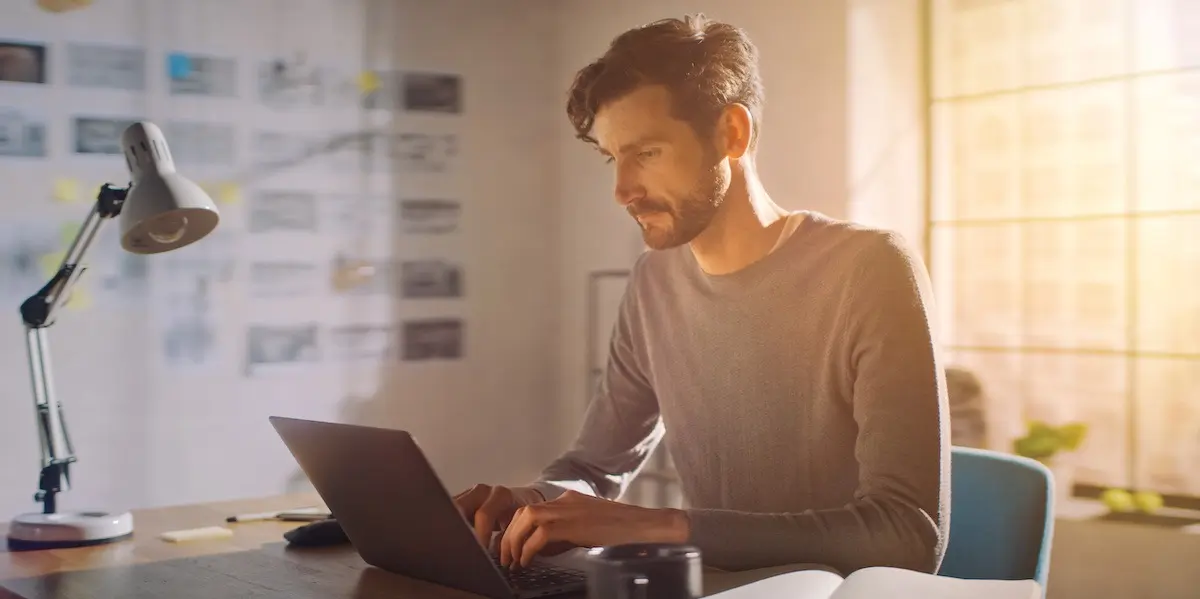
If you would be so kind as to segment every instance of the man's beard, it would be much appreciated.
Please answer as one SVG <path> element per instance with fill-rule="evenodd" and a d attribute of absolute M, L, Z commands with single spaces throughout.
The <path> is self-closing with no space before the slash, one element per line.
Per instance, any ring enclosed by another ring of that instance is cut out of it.
<path fill-rule="evenodd" d="M 655 222 L 638 223 L 642 230 L 644 242 L 650 249 L 659 250 L 673 248 L 690 242 L 705 230 L 716 215 L 723 202 L 727 188 L 718 172 L 714 170 L 705 178 L 674 207 L 667 203 L 649 199 L 636 202 L 628 207 L 628 212 L 636 219 L 643 215 L 665 215 L 670 219 L 670 223 L 664 226 Z"/>

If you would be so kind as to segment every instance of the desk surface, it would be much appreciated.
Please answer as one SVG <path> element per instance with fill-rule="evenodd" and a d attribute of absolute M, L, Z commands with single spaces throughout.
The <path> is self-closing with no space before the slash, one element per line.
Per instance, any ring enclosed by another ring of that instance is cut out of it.
<path fill-rule="evenodd" d="M 461 599 L 476 596 L 371 568 L 348 546 L 313 549 L 288 549 L 281 534 L 303 523 L 269 521 L 228 524 L 235 534 L 229 539 L 171 543 L 158 539 L 160 532 L 226 524 L 226 517 L 237 514 L 288 509 L 322 504 L 314 493 L 134 511 L 135 538 L 110 545 L 82 548 L 13 552 L 0 547 L 0 598 L 18 597 L 32 599 L 57 598 L 101 599 L 107 597 L 169 597 L 181 599 L 205 597 L 305 598 L 320 597 Z"/>
<path fill-rule="evenodd" d="M 162 599 L 206 599 L 228 597 L 263 599 L 348 599 L 479 599 L 476 595 L 390 573 L 367 565 L 349 545 L 320 548 L 288 548 L 282 533 L 303 523 L 270 521 L 225 524 L 228 516 L 322 505 L 317 494 L 298 494 L 256 499 L 140 510 L 134 510 L 135 535 L 132 539 L 109 545 L 82 548 L 11 552 L 0 546 L 0 599 Z M 705 595 L 709 595 L 801 566 L 736 573 L 705 571 Z M 224 524 L 235 531 L 232 538 L 168 544 L 157 537 L 163 532 L 204 527 Z M 7 532 L 7 525 L 0 522 L 0 532 Z"/>
<path fill-rule="evenodd" d="M 0 581 L 22 577 L 116 565 L 127 565 L 181 558 L 258 549 L 266 545 L 282 542 L 282 533 L 304 523 L 269 521 L 226 524 L 226 518 L 233 515 L 323 505 L 317 494 L 298 494 L 255 499 L 139 510 L 134 511 L 135 537 L 124 542 L 92 547 L 21 552 L 11 552 L 4 546 L 0 546 Z M 158 538 L 159 534 L 174 530 L 197 528 L 208 526 L 227 526 L 235 532 L 231 539 L 178 543 L 168 543 Z M 0 523 L 0 529 L 7 533 L 8 523 Z"/>
<path fill-rule="evenodd" d="M 135 539 L 100 547 L 10 553 L 0 543 L 0 599 L 19 597 L 33 599 L 59 598 L 104 599 L 108 597 L 192 599 L 220 597 L 359 598 L 467 599 L 473 595 L 395 575 L 367 566 L 350 547 L 288 550 L 281 534 L 300 523 L 267 521 L 227 525 L 235 532 L 231 539 L 173 544 L 159 540 L 159 532 L 224 524 L 229 515 L 287 509 L 321 504 L 315 493 L 135 511 Z M 1152 596 L 1158 598 L 1192 598 L 1200 584 L 1200 569 L 1188 567 L 1200 558 L 1200 535 L 1190 535 L 1125 524 L 1064 520 L 1057 523 L 1048 596 L 1060 599 L 1089 599 L 1102 596 Z M 742 581 L 706 573 L 705 592 L 712 593 Z M 8 528 L 0 522 L 0 533 Z"/>

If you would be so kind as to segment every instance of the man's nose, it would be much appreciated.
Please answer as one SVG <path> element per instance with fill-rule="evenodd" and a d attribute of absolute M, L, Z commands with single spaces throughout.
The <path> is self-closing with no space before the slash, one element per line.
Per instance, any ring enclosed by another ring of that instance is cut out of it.
<path fill-rule="evenodd" d="M 618 168 L 614 191 L 616 200 L 621 206 L 626 207 L 645 196 L 645 191 L 638 178 L 631 173 L 622 169 Z"/>

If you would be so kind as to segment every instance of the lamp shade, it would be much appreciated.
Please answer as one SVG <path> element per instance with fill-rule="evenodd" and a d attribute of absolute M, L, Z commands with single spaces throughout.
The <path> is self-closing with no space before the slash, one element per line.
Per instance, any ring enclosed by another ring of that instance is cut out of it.
<path fill-rule="evenodd" d="M 219 221 L 219 213 L 213 201 L 200 186 L 177 173 L 166 140 L 158 126 L 150 122 L 142 121 L 130 125 L 122 135 L 122 145 L 132 181 L 120 214 L 121 246 L 127 251 L 138 254 L 154 254 L 174 250 L 190 244 L 206 236 L 214 230 Z"/>

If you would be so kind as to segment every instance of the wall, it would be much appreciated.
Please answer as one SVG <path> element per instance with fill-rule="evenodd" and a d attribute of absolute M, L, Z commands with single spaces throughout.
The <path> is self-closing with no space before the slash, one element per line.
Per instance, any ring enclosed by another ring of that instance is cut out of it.
<path fill-rule="evenodd" d="M 846 212 L 850 219 L 896 230 L 917 248 L 923 250 L 925 231 L 925 112 L 922 34 L 920 0 L 850 0 L 847 11 L 848 113 L 848 149 L 849 204 Z"/>
<path fill-rule="evenodd" d="M 215 332 L 216 352 L 189 368 L 163 360 L 163 334 L 173 325 L 188 324 L 196 276 L 177 277 L 192 286 L 179 290 L 174 258 L 137 261 L 119 255 L 111 227 L 92 254 L 92 306 L 65 313 L 53 330 L 56 379 L 80 460 L 64 506 L 131 507 L 273 493 L 303 483 L 264 418 L 273 413 L 364 422 L 414 429 L 451 489 L 477 481 L 521 482 L 571 441 L 585 402 L 585 286 L 590 270 L 627 267 L 641 249 L 638 231 L 611 199 L 611 174 L 589 149 L 573 138 L 563 112 L 564 95 L 574 71 L 601 53 L 613 36 L 638 23 L 699 11 L 746 26 L 761 50 L 768 100 L 760 157 L 762 174 L 774 197 L 787 208 L 805 208 L 902 227 L 918 212 L 907 171 L 913 149 L 910 104 L 896 101 L 907 68 L 880 62 L 909 46 L 907 11 L 879 1 L 758 3 L 524 1 L 342 2 L 108 0 L 84 11 L 54 15 L 39 12 L 32 0 L 6 13 L 0 37 L 50 42 L 50 86 L 0 83 L 0 105 L 14 105 L 51 123 L 48 159 L 0 157 L 0 177 L 8 186 L 0 239 L 31 239 L 32 249 L 0 243 L 9 270 L 14 256 L 51 253 L 61 247 L 60 223 L 77 223 L 87 209 L 86 187 L 124 177 L 123 164 L 70 153 L 69 116 L 77 112 L 133 113 L 153 119 L 236 123 L 238 167 L 261 157 L 250 131 L 260 126 L 306 133 L 315 141 L 364 127 L 461 135 L 454 174 L 363 174 L 354 155 L 323 158 L 269 176 L 256 170 L 196 164 L 187 173 L 228 199 L 218 181 L 241 180 L 234 202 L 223 203 L 222 236 L 190 253 L 202 263 L 233 267 L 202 298 L 211 304 L 199 319 Z M 428 238 L 387 232 L 256 236 L 246 230 L 260 190 L 304 187 L 358 199 L 341 207 L 354 211 L 385 198 L 459 197 L 463 205 L 456 235 Z M 337 347 L 318 346 L 317 361 L 246 369 L 246 326 L 317 323 L 323 335 L 340 326 L 370 324 L 374 334 L 403 319 L 448 316 L 465 321 L 465 358 L 416 362 L 338 357 Z M 36 508 L 37 445 L 18 321 L 0 321 L 0 373 L 9 385 L 0 406 L 0 516 Z M 464 299 L 409 301 L 339 292 L 329 258 L 341 252 L 352 258 L 442 258 L 462 264 Z M 362 68 L 441 71 L 462 75 L 462 115 L 420 115 L 359 105 L 356 75 Z M 342 74 L 337 110 L 269 110 L 255 102 L 253 62 L 301 51 Z M 67 40 L 94 40 L 145 45 L 148 93 L 82 92 L 64 83 L 65 57 L 55 49 Z M 166 95 L 164 54 L 171 51 L 226 53 L 238 59 L 241 96 L 207 101 Z M 298 257 L 322 264 L 307 296 L 257 299 L 249 262 Z M 3 302 L 13 307 L 44 281 L 27 267 L 20 278 L 3 272 Z M 75 202 L 55 201 L 65 178 L 78 182 Z M 880 46 L 862 38 L 894 23 L 897 32 Z M 123 276 L 116 268 L 125 262 L 149 269 L 144 278 Z M 879 72 L 892 74 L 887 87 L 861 85 Z M 100 280 L 118 284 L 106 293 Z"/>
<path fill-rule="evenodd" d="M 126 173 L 119 157 L 75 153 L 70 119 L 76 113 L 231 126 L 230 151 L 167 132 L 181 170 L 209 187 L 223 210 L 220 235 L 179 252 L 138 261 L 116 251 L 116 224 L 108 226 L 94 248 L 77 307 L 63 312 L 51 333 L 57 387 L 79 458 L 64 508 L 133 507 L 275 493 L 297 485 L 295 465 L 265 420 L 269 413 L 360 421 L 412 429 L 454 488 L 483 478 L 526 479 L 558 448 L 536 432 L 553 391 L 558 270 L 554 267 L 558 214 L 550 197 L 549 77 L 536 67 L 551 29 L 547 14 L 526 3 L 310 0 L 306 2 L 106 0 L 84 10 L 56 15 L 40 12 L 32 0 L 6 3 L 0 38 L 48 44 L 47 84 L 0 82 L 0 104 L 48 127 L 46 157 L 0 156 L 0 178 L 6 185 L 0 222 L 1 287 L 10 318 L 0 319 L 0 376 L 7 384 L 0 401 L 0 517 L 40 508 L 32 501 L 39 467 L 33 411 L 16 305 L 45 281 L 35 262 L 63 248 L 62 227 L 80 223 L 99 181 L 123 182 Z M 375 156 L 376 171 L 365 173 L 358 155 L 343 151 L 270 172 L 261 161 L 365 127 L 389 132 L 459 136 L 449 172 L 437 172 L 430 159 Z M 362 107 L 359 75 L 365 69 L 451 72 L 462 76 L 462 115 Z M 437 259 L 461 265 L 463 297 L 426 300 L 394 297 L 393 281 L 375 276 L 356 282 L 331 262 L 338 255 L 388 264 L 388 260 Z M 68 85 L 67 41 L 133 45 L 145 48 L 145 92 L 117 91 Z M 257 63 L 279 57 L 329 69 L 331 102 L 316 106 L 267 107 L 257 98 Z M 230 98 L 169 95 L 167 53 L 176 51 L 235 58 L 237 91 Z M 399 349 L 410 337 L 390 328 L 404 319 L 460 317 L 465 327 L 463 358 L 403 361 Z M 456 232 L 442 235 L 391 234 L 397 199 L 432 198 L 460 201 Z M 184 344 L 202 354 L 199 360 L 165 356 L 165 340 L 174 330 L 211 335 L 212 345 Z M 308 267 L 272 285 L 250 269 L 255 261 L 304 262 Z M 274 205 L 260 192 L 307 190 L 316 190 L 316 203 L 276 196 Z M 290 134 L 267 144 L 255 132 L 266 129 Z M 284 328 L 250 337 L 246 330 L 255 325 Z M 119 271 L 124 263 L 148 269 L 143 275 Z M 359 222 L 338 220 L 359 210 Z"/>
<path fill-rule="evenodd" d="M 466 108 L 461 125 L 467 144 L 458 185 L 470 203 L 464 215 L 462 234 L 466 250 L 468 346 L 466 369 L 447 363 L 425 368 L 399 368 L 386 372 L 376 396 L 384 399 L 351 416 L 360 420 L 407 428 L 423 433 L 422 444 L 449 488 L 455 489 L 477 482 L 521 483 L 529 480 L 561 449 L 546 432 L 554 406 L 558 288 L 559 209 L 554 194 L 555 150 L 552 123 L 546 115 L 554 110 L 551 75 L 544 67 L 546 40 L 552 37 L 552 15 L 537 2 L 479 2 L 475 0 L 411 1 L 390 21 L 398 25 L 392 38 L 400 64 L 415 60 L 438 69 L 464 74 Z"/>

